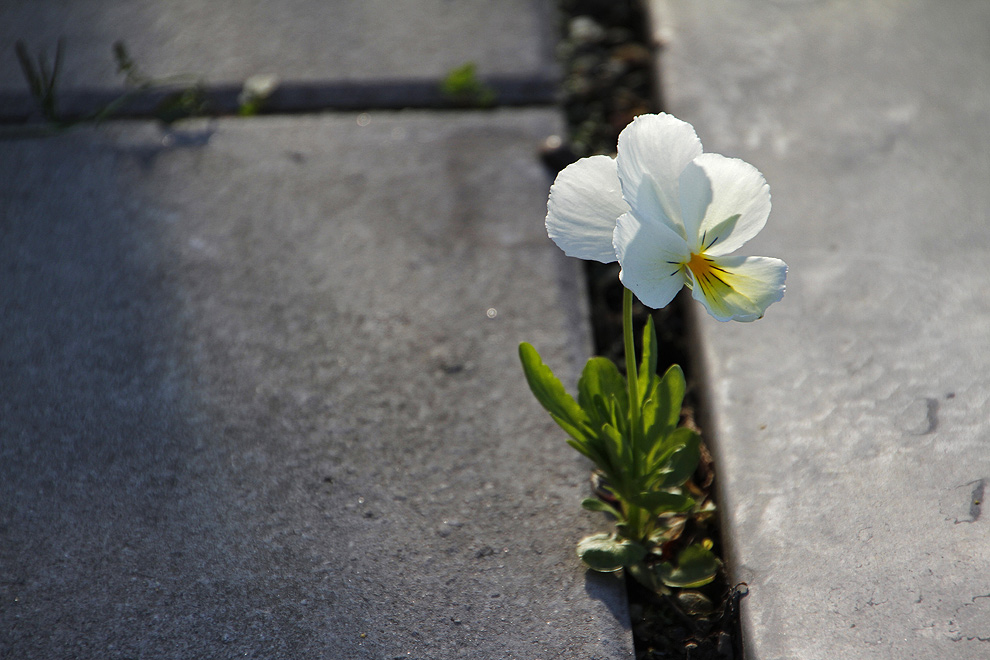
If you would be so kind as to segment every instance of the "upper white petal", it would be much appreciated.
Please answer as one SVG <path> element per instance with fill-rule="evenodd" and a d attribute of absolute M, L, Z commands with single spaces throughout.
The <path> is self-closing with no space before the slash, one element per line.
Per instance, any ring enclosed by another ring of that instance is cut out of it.
<path fill-rule="evenodd" d="M 546 226 L 549 237 L 569 256 L 608 263 L 616 260 L 612 240 L 617 218 L 630 209 L 622 197 L 615 159 L 605 156 L 592 156 L 572 163 L 559 173 L 550 191 Z"/>
<path fill-rule="evenodd" d="M 771 207 L 769 188 L 762 174 L 753 166 L 741 160 L 710 153 L 699 155 L 680 175 L 680 201 L 689 242 L 696 253 L 703 252 L 710 256 L 721 256 L 735 251 L 752 238 L 765 226 Z"/>
<path fill-rule="evenodd" d="M 654 309 L 665 308 L 687 281 L 682 264 L 690 257 L 685 240 L 666 224 L 653 221 L 642 222 L 632 213 L 627 213 L 619 217 L 615 230 L 613 243 L 618 260 L 621 266 L 620 281 L 636 295 L 643 304 Z"/>
<path fill-rule="evenodd" d="M 713 261 L 721 270 L 717 274 L 719 280 L 705 287 L 691 274 L 693 297 L 704 305 L 710 314 L 720 321 L 753 321 L 762 317 L 769 305 L 780 300 L 784 296 L 787 265 L 779 259 L 764 257 L 725 256 Z"/>
<path fill-rule="evenodd" d="M 660 220 L 687 239 L 681 216 L 679 196 L 679 177 L 686 166 L 702 153 L 702 145 L 691 125 L 665 113 L 638 116 L 620 133 L 617 150 L 618 175 L 622 185 L 623 195 L 634 213 L 643 220 L 654 219 Z"/>

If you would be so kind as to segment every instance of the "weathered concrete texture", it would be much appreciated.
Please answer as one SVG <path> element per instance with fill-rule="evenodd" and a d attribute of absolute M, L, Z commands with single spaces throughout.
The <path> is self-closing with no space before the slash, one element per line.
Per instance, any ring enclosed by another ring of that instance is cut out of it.
<path fill-rule="evenodd" d="M 762 170 L 770 183 L 775 207 L 767 229 L 744 252 L 780 256 L 790 264 L 787 296 L 754 325 L 720 324 L 706 317 L 698 325 L 706 356 L 735 578 L 748 582 L 752 592 L 743 602 L 749 657 L 754 660 L 976 659 L 990 656 L 990 523 L 982 502 L 990 477 L 990 295 L 990 4 L 980 0 L 943 3 L 890 0 L 795 2 L 672 0 L 655 3 L 667 48 L 661 58 L 668 109 L 695 124 L 707 149 L 747 159 Z"/>
<path fill-rule="evenodd" d="M 188 74 L 202 78 L 207 84 L 238 83 L 257 73 L 275 74 L 283 81 L 315 81 L 420 77 L 439 78 L 452 68 L 474 61 L 480 74 L 544 75 L 555 71 L 552 49 L 556 37 L 552 0 L 402 0 L 288 0 L 266 3 L 223 0 L 206 3 L 194 0 L 163 3 L 155 0 L 86 2 L 13 0 L 0 5 L 0 92 L 27 91 L 12 46 L 20 38 L 34 51 L 45 48 L 51 58 L 57 38 L 64 37 L 66 48 L 61 89 L 121 88 L 122 76 L 117 73 L 111 50 L 113 42 L 123 40 L 142 71 L 155 77 Z"/>
<path fill-rule="evenodd" d="M 574 542 L 597 524 L 579 508 L 588 470 L 527 391 L 515 354 L 518 341 L 531 340 L 571 384 L 589 345 L 577 267 L 547 241 L 542 224 L 548 179 L 534 155 L 539 139 L 560 128 L 552 111 L 477 114 L 373 114 L 367 126 L 350 116 L 195 123 L 165 137 L 150 123 L 122 123 L 44 141 L 8 142 L 0 153 L 0 616 L 0 655 L 13 658 L 238 657 L 275 658 L 624 658 L 632 653 L 621 583 L 585 574 L 574 555 Z"/>

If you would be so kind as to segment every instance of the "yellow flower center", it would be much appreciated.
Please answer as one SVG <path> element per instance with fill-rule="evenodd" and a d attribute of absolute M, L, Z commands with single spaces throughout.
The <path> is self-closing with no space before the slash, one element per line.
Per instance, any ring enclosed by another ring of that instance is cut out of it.
<path fill-rule="evenodd" d="M 733 292 L 733 288 L 729 281 L 729 273 L 714 261 L 701 254 L 692 253 L 689 260 L 685 265 L 692 273 L 697 284 L 709 300 L 722 299 Z"/>
<path fill-rule="evenodd" d="M 712 271 L 712 262 L 701 254 L 694 254 L 692 253 L 689 260 L 686 265 L 694 275 L 696 280 L 701 281 L 706 280 Z"/>

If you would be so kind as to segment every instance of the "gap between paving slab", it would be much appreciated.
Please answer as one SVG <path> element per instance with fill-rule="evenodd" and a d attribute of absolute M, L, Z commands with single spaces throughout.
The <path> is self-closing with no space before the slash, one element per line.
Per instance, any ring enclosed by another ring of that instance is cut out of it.
<path fill-rule="evenodd" d="M 0 364 L 0 571 L 0 649 L 18 658 L 207 656 L 367 658 L 625 658 L 633 653 L 622 584 L 579 567 L 572 544 L 596 525 L 576 504 L 585 490 L 586 465 L 565 444 L 523 384 L 514 350 L 521 339 L 534 342 L 571 385 L 588 350 L 587 316 L 577 266 L 547 242 L 541 222 L 549 179 L 534 155 L 540 139 L 561 129 L 556 111 L 518 110 L 483 113 L 373 113 L 367 127 L 348 115 L 189 122 L 169 144 L 150 122 L 117 122 L 51 139 L 9 142 L 0 155 L 3 360 Z"/>
<path fill-rule="evenodd" d="M 789 263 L 788 294 L 754 325 L 729 325 L 698 318 L 698 332 L 705 351 L 733 571 L 752 588 L 742 607 L 749 660 L 983 659 L 990 654 L 990 549 L 982 499 L 990 474 L 987 328 L 990 324 L 990 159 L 990 5 L 984 2 L 720 2 L 701 0 L 656 0 L 667 109 L 694 123 L 707 149 L 743 158 L 764 171 L 775 201 L 768 227 L 744 252 L 782 257 Z"/>
<path fill-rule="evenodd" d="M 282 81 L 271 95 L 266 98 L 260 112 L 267 114 L 287 114 L 340 111 L 422 109 L 448 110 L 455 109 L 469 109 L 471 104 L 452 98 L 443 91 L 443 79 L 421 79 L 300 82 Z M 76 120 L 94 116 L 114 104 L 113 118 L 146 118 L 155 116 L 159 107 L 183 88 L 171 86 L 152 89 L 129 96 L 121 102 L 128 90 L 95 90 L 77 89 L 59 94 L 57 105 L 58 116 L 63 120 Z M 493 102 L 477 109 L 509 107 L 549 106 L 556 103 L 556 78 L 546 77 L 485 76 L 478 78 L 478 82 L 493 93 Z M 236 115 L 241 107 L 243 85 L 227 85 L 219 84 L 203 89 L 202 96 L 207 108 L 206 114 L 221 115 Z M 28 121 L 39 114 L 38 102 L 25 92 L 0 92 L 0 123 L 20 123 Z"/>
<path fill-rule="evenodd" d="M 64 111 L 71 116 L 87 115 L 124 89 L 111 51 L 114 43 L 122 40 L 139 69 L 150 78 L 185 75 L 218 93 L 214 99 L 221 112 L 236 108 L 236 97 L 244 81 L 256 74 L 273 74 L 284 84 L 268 105 L 271 110 L 295 112 L 325 108 L 422 107 L 439 103 L 434 85 L 450 70 L 474 62 L 478 75 L 498 89 L 502 104 L 546 103 L 546 94 L 559 74 L 552 47 L 556 42 L 555 8 L 550 0 L 501 0 L 497 2 L 463 2 L 451 0 L 336 0 L 332 2 L 293 0 L 247 6 L 237 0 L 157 2 L 153 0 L 39 3 L 28 0 L 11 0 L 0 5 L 0 121 L 20 121 L 34 110 L 12 45 L 22 39 L 32 54 L 45 50 L 51 63 L 58 38 L 64 38 L 65 52 L 59 86 Z M 140 114 L 146 106 L 138 105 L 128 114 Z M 395 83 L 382 91 L 381 82 Z"/>

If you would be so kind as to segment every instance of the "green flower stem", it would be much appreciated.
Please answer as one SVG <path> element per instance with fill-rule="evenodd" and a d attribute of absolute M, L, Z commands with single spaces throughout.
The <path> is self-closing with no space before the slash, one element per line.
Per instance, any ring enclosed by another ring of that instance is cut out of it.
<path fill-rule="evenodd" d="M 638 435 L 640 414 L 640 400 L 638 394 L 638 380 L 637 376 L 635 346 L 634 342 L 632 316 L 633 294 L 628 288 L 624 288 L 623 309 L 623 322 L 624 346 L 626 369 L 626 375 L 628 386 L 631 428 L 634 434 Z"/>

